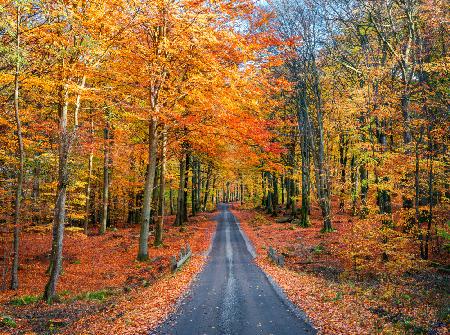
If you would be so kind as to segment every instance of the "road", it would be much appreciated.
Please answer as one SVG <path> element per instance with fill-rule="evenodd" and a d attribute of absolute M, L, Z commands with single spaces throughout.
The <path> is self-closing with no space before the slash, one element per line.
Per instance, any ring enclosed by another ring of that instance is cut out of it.
<path fill-rule="evenodd" d="M 293 308 L 277 287 L 272 284 L 261 270 L 253 261 L 253 257 L 249 250 L 249 246 L 242 234 L 234 216 L 229 210 L 227 205 L 219 205 L 220 212 L 216 218 L 218 225 L 211 252 L 204 270 L 200 273 L 191 290 L 181 303 L 179 309 L 151 334 L 172 335 L 200 335 L 204 334 L 249 335 L 263 334 L 267 335 L 316 334 L 315 330 L 298 316 L 299 312 Z"/>

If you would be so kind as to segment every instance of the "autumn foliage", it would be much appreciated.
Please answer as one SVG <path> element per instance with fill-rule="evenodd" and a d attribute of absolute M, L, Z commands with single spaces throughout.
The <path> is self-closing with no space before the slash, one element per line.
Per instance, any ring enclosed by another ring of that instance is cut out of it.
<path fill-rule="evenodd" d="M 283 229 L 269 225 L 253 228 L 271 236 L 255 237 L 258 248 L 272 242 L 299 262 L 310 262 L 308 248 L 325 248 L 331 255 L 322 261 L 340 270 L 340 280 L 383 283 L 382 290 L 397 285 L 406 291 L 413 281 L 397 283 L 398 278 L 419 276 L 425 291 L 434 289 L 436 274 L 447 278 L 449 269 L 448 146 L 448 6 L 442 0 L 374 1 L 233 0 L 77 1 L 0 0 L 0 233 L 1 301 L 6 303 L 30 294 L 39 308 L 53 308 L 45 303 L 58 302 L 66 290 L 75 295 L 124 285 L 152 260 L 158 264 L 144 274 L 162 291 L 177 280 L 164 277 L 169 258 L 188 238 L 198 242 L 197 251 L 205 249 L 209 238 L 200 231 L 213 228 L 212 218 L 196 219 L 197 214 L 214 210 L 218 202 L 237 202 L 247 209 L 258 207 L 259 220 L 269 220 L 262 211 L 278 219 Z M 156 307 L 146 305 L 139 313 L 127 315 L 131 323 L 122 319 L 103 326 L 113 332 L 147 331 L 167 314 L 156 313 L 150 323 L 144 324 L 145 311 Z M 201 267 L 203 260 L 194 256 L 173 296 L 166 292 L 160 303 L 167 307 L 175 301 Z M 316 318 L 324 331 L 345 332 L 335 324 L 317 316 L 324 306 L 302 306 Z M 75 328 L 89 325 L 100 334 L 101 323 L 93 313 L 80 313 Z M 434 322 L 448 323 L 448 306 L 432 306 Z M 258 262 L 278 279 L 302 270 L 292 263 L 287 273 Z M 11 328 L 15 321 L 5 314 L 2 327 Z M 352 312 L 339 304 L 335 316 Z M 417 327 L 427 325 L 426 317 L 418 316 Z M 317 293 L 317 288 L 302 293 L 302 299 Z M 360 315 L 384 314 L 378 308 Z M 356 306 L 364 300 L 349 299 L 349 306 Z M 355 334 L 365 327 L 363 323 L 351 329 Z M 386 302 L 382 309 L 390 315 L 394 314 Z M 118 300 L 127 311 L 126 297 Z M 287 294 L 296 299 L 286 283 Z M 136 293 L 136 301 L 142 302 L 141 293 Z"/>

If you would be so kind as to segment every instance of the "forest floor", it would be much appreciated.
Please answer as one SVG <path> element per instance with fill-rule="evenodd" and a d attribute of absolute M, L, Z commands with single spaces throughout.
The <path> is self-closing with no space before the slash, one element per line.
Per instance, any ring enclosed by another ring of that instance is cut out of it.
<path fill-rule="evenodd" d="M 415 273 L 409 273 L 387 280 L 375 277 L 357 278 L 350 276 L 344 269 L 340 257 L 346 245 L 342 239 L 343 232 L 349 228 L 352 217 L 346 214 L 336 214 L 334 218 L 334 232 L 325 234 L 321 232 L 322 225 L 318 208 L 313 208 L 310 228 L 301 228 L 290 223 L 276 223 L 275 218 L 257 210 L 241 208 L 235 204 L 233 212 L 240 222 L 243 229 L 254 245 L 258 255 L 256 259 L 257 264 L 281 286 L 289 298 L 304 311 L 321 334 L 345 335 L 378 334 L 449 334 L 449 275 L 430 269 Z M 285 255 L 285 267 L 279 267 L 270 262 L 267 255 L 270 246 Z"/>
<path fill-rule="evenodd" d="M 150 248 L 150 259 L 146 262 L 136 262 L 139 231 L 138 227 L 109 230 L 103 235 L 94 234 L 88 237 L 76 229 L 66 228 L 64 251 L 63 272 L 58 285 L 60 301 L 51 305 L 41 302 L 41 296 L 47 279 L 46 270 L 48 266 L 51 241 L 51 230 L 40 227 L 28 229 L 21 234 L 21 259 L 19 271 L 20 287 L 18 291 L 0 291 L 0 334 L 52 334 L 56 333 L 77 334 L 143 334 L 160 322 L 175 308 L 176 302 L 186 290 L 194 277 L 203 267 L 205 260 L 205 252 L 209 247 L 216 223 L 212 220 L 214 213 L 204 213 L 192 218 L 182 231 L 177 227 L 172 227 L 173 217 L 167 217 L 163 246 Z M 188 242 L 194 254 L 184 266 L 173 275 L 170 271 L 170 257 L 178 255 L 180 250 Z"/>

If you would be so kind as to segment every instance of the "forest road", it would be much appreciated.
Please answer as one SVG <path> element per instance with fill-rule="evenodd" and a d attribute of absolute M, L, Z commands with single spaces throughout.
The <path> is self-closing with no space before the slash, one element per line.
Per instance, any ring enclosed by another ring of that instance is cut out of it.
<path fill-rule="evenodd" d="M 207 264 L 196 280 L 191 290 L 182 301 L 177 312 L 172 315 L 161 325 L 149 334 L 186 335 L 220 334 L 233 335 L 254 335 L 259 334 L 272 335 L 316 334 L 316 330 L 300 318 L 284 296 L 271 284 L 266 276 L 255 263 L 235 217 L 229 210 L 227 204 L 222 204 L 218 206 L 220 211 L 216 218 L 218 225 L 211 252 Z"/>

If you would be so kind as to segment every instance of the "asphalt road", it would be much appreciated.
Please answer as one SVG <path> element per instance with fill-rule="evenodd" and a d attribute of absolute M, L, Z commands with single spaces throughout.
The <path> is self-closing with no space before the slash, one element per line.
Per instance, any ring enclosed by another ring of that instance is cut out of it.
<path fill-rule="evenodd" d="M 220 213 L 217 217 L 218 225 L 209 259 L 204 269 L 199 275 L 191 290 L 181 303 L 177 312 L 171 316 L 158 328 L 150 334 L 191 335 L 213 334 L 242 335 L 271 334 L 276 335 L 299 334 L 317 334 L 313 328 L 298 317 L 299 311 L 294 309 L 276 287 L 271 284 L 263 272 L 255 263 L 234 216 L 228 209 L 228 205 L 220 205 Z"/>

